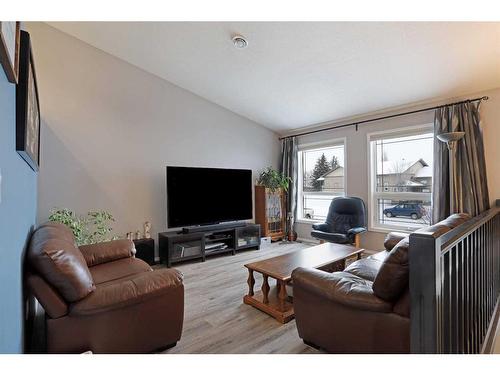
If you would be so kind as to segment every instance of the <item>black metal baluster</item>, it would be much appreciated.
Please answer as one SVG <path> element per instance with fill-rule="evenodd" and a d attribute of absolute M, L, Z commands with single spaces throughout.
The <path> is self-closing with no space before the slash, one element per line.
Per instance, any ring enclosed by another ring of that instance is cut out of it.
<path fill-rule="evenodd" d="M 483 230 L 480 230 L 481 245 L 478 247 L 477 256 L 477 266 L 478 288 L 478 296 L 476 308 L 478 312 L 478 321 L 477 344 L 477 352 L 479 353 L 480 351 L 482 339 L 483 322 L 482 307 L 482 293 L 483 289 L 482 284 L 481 256 L 484 246 L 484 235 Z"/>
<path fill-rule="evenodd" d="M 480 257 L 482 246 L 483 246 L 482 241 L 482 232 L 480 227 L 479 232 L 479 242 L 477 248 L 475 252 L 475 265 L 476 287 L 476 291 L 477 289 L 475 303 L 474 307 L 476 311 L 476 333 L 475 331 L 476 338 L 476 342 L 475 353 L 479 353 L 480 348 L 481 324 L 482 326 L 480 306 L 481 302 L 481 280 L 480 261 Z"/>
<path fill-rule="evenodd" d="M 463 293 L 464 291 L 463 306 L 462 306 L 464 313 L 464 353 L 470 353 L 470 343 L 469 336 L 470 330 L 469 315 L 469 274 L 468 270 L 469 260 L 469 254 L 471 235 L 469 234 L 464 240 L 463 262 L 462 266 L 464 271 L 463 280 L 464 280 Z"/>
<path fill-rule="evenodd" d="M 476 302 L 477 289 L 476 288 L 477 284 L 476 282 L 477 278 L 476 263 L 476 253 L 478 245 L 478 234 L 476 230 L 474 233 L 474 244 L 471 249 L 471 286 L 472 290 L 471 307 L 471 314 L 472 332 L 471 330 L 472 338 L 472 353 L 477 353 L 477 347 L 476 343 L 477 335 L 477 325 Z"/>
<path fill-rule="evenodd" d="M 465 274 L 464 275 L 464 308 L 465 322 L 464 333 L 465 349 L 465 353 L 470 353 L 470 320 L 469 301 L 470 297 L 469 268 L 469 260 L 470 246 L 471 236 L 470 234 L 465 238 L 464 261 L 464 266 L 463 264 Z"/>
<path fill-rule="evenodd" d="M 489 253 L 491 245 L 491 221 L 487 221 L 486 234 L 487 243 L 485 247 L 485 290 L 486 306 L 485 310 L 486 324 L 484 333 L 486 338 L 486 334 L 490 321 L 491 302 L 491 298 L 490 287 L 491 287 L 490 280 L 490 272 Z M 483 341 L 484 343 L 484 338 Z"/>
<path fill-rule="evenodd" d="M 438 353 L 445 353 L 445 319 L 444 321 L 445 315 L 445 297 L 444 293 L 445 289 L 445 271 L 444 273 L 445 265 L 445 254 L 441 254 L 440 259 L 440 292 L 438 298 L 438 306 L 439 322 L 438 326 L 439 338 L 438 340 L 439 344 L 439 348 Z"/>
<path fill-rule="evenodd" d="M 476 333 L 475 331 L 476 339 L 476 346 L 475 353 L 479 353 L 480 347 L 481 321 L 481 313 L 480 309 L 481 297 L 481 280 L 480 261 L 480 257 L 482 245 L 482 234 L 480 229 L 479 231 L 479 244 L 476 250 L 475 255 L 475 265 L 476 287 L 476 298 L 475 302 L 476 318 Z"/>
<path fill-rule="evenodd" d="M 489 277 L 488 276 L 489 282 L 489 298 L 490 302 L 489 313 L 489 317 L 490 321 L 493 317 L 492 315 L 495 305 L 494 282 L 494 275 L 495 271 L 494 266 L 494 227 L 494 219 L 492 219 L 490 225 L 490 234 L 489 232 L 490 240 L 490 245 L 488 251 L 488 263 L 489 269 L 488 273 Z"/>
<path fill-rule="evenodd" d="M 453 247 L 451 256 L 452 262 L 452 273 L 453 277 L 451 283 L 453 292 L 452 297 L 452 311 L 453 319 L 452 317 L 453 347 L 453 353 L 460 353 L 459 336 L 459 332 L 460 322 L 458 310 L 458 295 L 459 291 L 458 284 L 458 244 Z"/>
<path fill-rule="evenodd" d="M 454 353 L 454 326 L 453 322 L 454 318 L 453 299 L 453 258 L 454 248 L 451 248 L 448 252 L 448 268 L 447 272 L 448 276 L 448 286 L 447 290 L 448 298 L 448 328 L 449 326 L 448 338 L 449 342 L 448 353 Z"/>
<path fill-rule="evenodd" d="M 449 300 L 449 252 L 445 252 L 442 257 L 443 261 L 442 273 L 443 285 L 441 294 L 442 296 L 442 300 L 441 304 L 442 308 L 442 325 L 443 347 L 442 346 L 443 353 L 450 353 L 450 319 L 449 309 L 450 305 Z"/>
<path fill-rule="evenodd" d="M 480 350 L 483 345 L 486 328 L 487 321 L 486 320 L 486 298 L 485 294 L 486 290 L 486 283 L 485 274 L 486 276 L 485 261 L 486 257 L 485 255 L 487 244 L 487 236 L 486 238 L 487 230 L 487 222 L 483 227 L 482 231 L 483 241 L 483 246 L 481 246 L 480 259 L 480 271 L 479 269 L 481 280 L 481 299 L 479 302 L 479 307 L 481 314 L 481 332 L 479 338 L 479 346 Z"/>
<path fill-rule="evenodd" d="M 465 352 L 464 333 L 464 276 L 463 269 L 464 271 L 463 263 L 464 255 L 463 257 L 464 249 L 464 239 L 462 239 L 457 247 L 458 251 L 457 256 L 458 262 L 457 266 L 458 278 L 457 298 L 458 304 L 457 303 L 458 311 L 457 319 L 458 335 L 458 353 L 462 354 Z"/>

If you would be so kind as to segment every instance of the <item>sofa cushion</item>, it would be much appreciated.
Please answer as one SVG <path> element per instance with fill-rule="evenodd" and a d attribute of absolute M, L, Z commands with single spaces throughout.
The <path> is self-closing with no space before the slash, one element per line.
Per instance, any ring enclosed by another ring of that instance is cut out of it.
<path fill-rule="evenodd" d="M 53 223 L 44 224 L 34 232 L 31 238 L 28 253 L 28 259 L 31 265 L 38 273 L 45 280 L 68 302 L 75 302 L 85 297 L 95 289 L 95 286 L 91 275 L 83 256 L 74 243 L 74 237 L 70 236 L 65 227 L 60 224 Z"/>
<path fill-rule="evenodd" d="M 379 262 L 383 262 L 385 260 L 389 253 L 389 251 L 382 250 L 384 251 L 380 251 L 372 255 L 368 256 L 369 259 L 373 259 L 379 261 Z"/>
<path fill-rule="evenodd" d="M 377 297 L 373 292 L 372 287 L 372 282 L 347 272 L 336 272 L 330 273 L 310 268 L 297 267 L 292 273 L 293 289 L 301 289 L 336 303 L 355 309 L 379 312 L 392 312 L 393 304 Z"/>
<path fill-rule="evenodd" d="M 373 283 L 373 289 L 375 294 L 381 298 L 389 301 L 397 299 L 407 287 L 409 283 L 409 237 L 405 237 L 391 250 L 382 265 Z M 470 219 L 470 215 L 462 213 L 460 214 L 454 214 L 442 221 L 431 226 L 420 229 L 416 232 L 422 232 L 431 233 L 434 237 L 438 237 Z"/>
<path fill-rule="evenodd" d="M 119 239 L 110 241 L 80 246 L 79 249 L 84 257 L 89 267 L 125 258 L 129 258 L 135 255 L 136 251 L 134 243 L 130 240 L 126 239 Z"/>
<path fill-rule="evenodd" d="M 376 259 L 372 258 L 365 258 L 356 261 L 350 264 L 344 271 L 350 273 L 359 277 L 373 282 L 382 264 L 382 262 Z"/>
<path fill-rule="evenodd" d="M 173 288 L 183 288 L 183 278 L 182 273 L 174 269 L 160 269 L 150 272 L 146 272 L 98 285 L 97 289 L 89 297 L 74 304 L 70 308 L 70 315 L 88 315 L 100 313 L 140 303 L 168 292 Z"/>
<path fill-rule="evenodd" d="M 395 300 L 403 291 L 407 287 L 409 280 L 409 266 L 408 261 L 409 237 L 405 237 L 391 250 L 385 260 L 383 261 L 379 271 L 373 283 L 373 289 L 375 294 L 379 297 L 388 301 Z"/>
<path fill-rule="evenodd" d="M 145 262 L 136 258 L 125 258 L 123 259 L 117 260 L 110 262 L 97 265 L 90 268 L 91 274 L 96 285 L 126 277 L 127 276 L 145 272 L 151 272 L 152 270 L 150 266 Z"/>
<path fill-rule="evenodd" d="M 409 234 L 408 233 L 396 232 L 391 232 L 386 235 L 386 236 L 384 240 L 384 246 L 387 251 L 391 251 L 395 246 L 397 244 L 404 238 L 409 236 Z"/>

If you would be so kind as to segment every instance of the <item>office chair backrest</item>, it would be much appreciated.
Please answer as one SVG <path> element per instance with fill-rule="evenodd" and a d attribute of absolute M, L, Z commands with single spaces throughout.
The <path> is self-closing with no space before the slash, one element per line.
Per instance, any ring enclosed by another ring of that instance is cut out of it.
<path fill-rule="evenodd" d="M 366 219 L 366 209 L 363 200 L 357 197 L 338 197 L 333 199 L 330 205 L 326 221 L 330 228 L 330 233 L 339 233 L 346 234 L 349 229 L 356 227 L 366 227 L 367 220 Z"/>

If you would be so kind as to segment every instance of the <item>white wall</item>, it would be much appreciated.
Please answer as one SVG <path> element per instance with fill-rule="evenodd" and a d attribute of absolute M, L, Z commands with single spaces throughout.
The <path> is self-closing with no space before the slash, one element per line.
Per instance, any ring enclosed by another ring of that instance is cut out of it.
<path fill-rule="evenodd" d="M 368 171 L 367 134 L 373 132 L 411 126 L 428 124 L 433 122 L 434 112 L 430 111 L 417 114 L 385 120 L 359 126 L 357 133 L 353 127 L 328 131 L 300 137 L 299 144 L 346 137 L 346 161 L 347 165 L 345 177 L 346 195 L 361 197 L 368 206 Z M 489 96 L 489 100 L 482 103 L 480 108 L 484 133 L 484 137 L 490 202 L 494 205 L 495 199 L 500 199 L 500 88 L 493 90 L 470 94 L 463 98 L 479 97 L 484 95 Z M 375 232 L 371 231 L 362 235 L 361 246 L 370 249 L 382 249 L 386 232 Z M 310 239 L 311 224 L 305 223 L 297 223 L 297 230 L 299 237 Z M 443 103 L 430 102 L 429 106 Z M 445 102 L 451 102 L 462 98 L 455 98 Z M 406 111 L 403 107 L 395 113 Z"/>
<path fill-rule="evenodd" d="M 165 196 L 164 167 L 168 164 L 176 165 L 250 168 L 256 171 L 270 164 L 277 166 L 279 155 L 279 145 L 276 134 L 254 123 L 103 52 L 44 24 L 28 22 L 27 27 L 33 39 L 43 118 L 38 220 L 44 221 L 53 206 L 66 206 L 83 213 L 92 208 L 100 208 L 110 210 L 117 218 L 115 228 L 118 233 L 141 229 L 144 220 L 152 220 L 154 234 L 165 229 Z M 301 144 L 329 138 L 347 137 L 346 153 L 347 167 L 346 180 L 347 194 L 368 200 L 368 180 L 366 134 L 370 132 L 433 122 L 433 111 L 416 115 L 401 117 L 360 127 L 358 133 L 352 128 L 315 134 L 300 138 Z M 481 110 L 484 129 L 488 180 L 491 202 L 500 196 L 500 89 L 470 94 L 465 97 L 488 95 L 490 100 L 482 104 Z M 362 246 L 372 249 L 381 248 L 385 233 L 371 232 L 363 235 Z M 311 225 L 298 223 L 297 228 L 300 237 L 309 238 Z M 429 102 L 428 106 L 445 102 Z"/>
<path fill-rule="evenodd" d="M 255 123 L 97 49 L 44 24 L 28 23 L 27 28 L 32 37 L 42 114 L 41 163 L 39 190 L 38 222 L 45 221 L 52 207 L 68 207 L 82 214 L 90 209 L 107 209 L 116 217 L 115 230 L 120 236 L 129 231 L 142 230 L 143 221 L 152 220 L 154 239 L 157 232 L 166 230 L 165 165 L 202 166 L 253 169 L 254 173 L 269 165 L 277 166 L 279 158 L 279 142 L 276 134 Z"/>

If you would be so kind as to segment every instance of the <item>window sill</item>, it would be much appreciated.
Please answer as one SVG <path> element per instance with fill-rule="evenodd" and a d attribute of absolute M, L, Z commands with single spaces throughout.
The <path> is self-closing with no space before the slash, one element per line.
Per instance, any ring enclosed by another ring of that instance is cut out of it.
<path fill-rule="evenodd" d="M 295 221 L 295 223 L 304 224 L 313 224 L 321 223 L 325 222 L 320 220 L 306 219 L 299 219 Z"/>
<path fill-rule="evenodd" d="M 409 230 L 405 228 L 395 227 L 368 227 L 368 231 L 371 232 L 385 233 L 386 234 L 392 232 L 397 232 L 406 233 L 410 234 L 419 229 L 420 228 L 417 228 Z"/>

